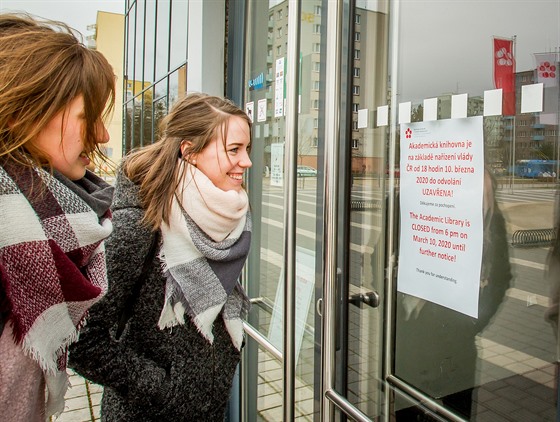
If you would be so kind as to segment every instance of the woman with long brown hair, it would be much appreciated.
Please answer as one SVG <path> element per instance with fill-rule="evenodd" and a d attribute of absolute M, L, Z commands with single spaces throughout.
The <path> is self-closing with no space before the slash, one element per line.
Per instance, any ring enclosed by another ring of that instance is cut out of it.
<path fill-rule="evenodd" d="M 0 18 L 0 335 L 0 413 L 2 420 L 43 421 L 50 415 L 62 412 L 67 385 L 66 360 L 68 346 L 76 340 L 88 309 L 105 293 L 107 284 L 104 244 L 112 229 L 109 207 L 113 188 L 85 168 L 100 154 L 99 145 L 109 140 L 102 118 L 114 105 L 115 78 L 112 68 L 101 54 L 84 46 L 69 27 L 61 23 L 39 20 L 26 15 L 2 14 Z"/>
<path fill-rule="evenodd" d="M 103 421 L 143 420 L 204 421 L 223 421 L 235 370 L 238 363 L 243 342 L 242 321 L 249 307 L 249 302 L 238 279 L 249 251 L 251 232 L 248 198 L 243 186 L 243 175 L 250 166 L 251 122 L 245 113 L 227 99 L 201 94 L 190 94 L 178 101 L 163 121 L 160 141 L 134 152 L 125 158 L 118 175 L 113 206 L 115 230 L 107 244 L 108 258 L 109 290 L 107 296 L 92 308 L 88 323 L 77 342 L 70 350 L 70 364 L 79 373 L 94 382 L 104 386 L 101 413 Z M 158 253 L 149 252 L 153 244 Z"/>

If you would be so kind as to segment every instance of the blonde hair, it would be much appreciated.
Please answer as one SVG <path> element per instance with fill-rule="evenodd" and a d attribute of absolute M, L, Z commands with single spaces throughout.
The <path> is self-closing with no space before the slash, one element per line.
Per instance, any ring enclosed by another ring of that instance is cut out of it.
<path fill-rule="evenodd" d="M 86 151 L 104 157 L 96 141 L 101 137 L 99 121 L 106 119 L 114 107 L 115 95 L 115 77 L 112 67 L 101 53 L 87 48 L 76 36 L 71 28 L 64 23 L 39 19 L 25 14 L 0 14 L 0 157 L 28 166 L 52 166 L 49 157 L 38 148 L 33 146 L 31 142 L 58 113 L 64 112 L 70 103 L 79 96 L 83 96 L 85 121 L 83 139 Z"/>
<path fill-rule="evenodd" d="M 179 100 L 172 108 L 169 113 L 160 123 L 160 139 L 155 143 L 132 152 L 128 155 L 123 163 L 123 170 L 125 174 L 131 181 L 140 186 L 139 194 L 141 203 L 145 211 L 144 223 L 155 230 L 159 228 L 162 222 L 169 222 L 171 205 L 181 173 L 184 169 L 184 160 L 178 160 L 181 155 L 181 144 L 185 141 L 190 141 L 182 156 L 186 161 L 190 155 L 199 153 L 208 145 L 221 130 L 224 147 L 227 137 L 228 121 L 231 116 L 238 116 L 244 119 L 251 129 L 251 122 L 247 115 L 230 100 L 223 98 L 200 93 L 192 93 Z"/>

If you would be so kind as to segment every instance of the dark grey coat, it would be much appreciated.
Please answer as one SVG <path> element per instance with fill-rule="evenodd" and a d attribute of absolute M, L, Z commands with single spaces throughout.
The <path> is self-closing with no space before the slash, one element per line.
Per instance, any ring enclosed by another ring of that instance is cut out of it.
<path fill-rule="evenodd" d="M 148 253 L 152 233 L 139 223 L 144 213 L 138 201 L 137 187 L 119 174 L 112 207 L 114 231 L 106 243 L 109 286 L 107 296 L 91 308 L 87 324 L 81 332 L 79 341 L 70 348 L 69 366 L 87 379 L 104 386 L 101 414 L 103 421 L 223 421 L 234 372 L 241 356 L 233 345 L 221 317 L 217 318 L 213 328 L 215 339 L 212 345 L 200 335 L 188 318 L 185 325 L 163 330 L 157 327 L 164 300 L 165 281 L 157 254 L 141 290 L 130 320 L 120 340 L 115 340 L 116 325 L 133 284 L 141 271 L 144 258 Z"/>

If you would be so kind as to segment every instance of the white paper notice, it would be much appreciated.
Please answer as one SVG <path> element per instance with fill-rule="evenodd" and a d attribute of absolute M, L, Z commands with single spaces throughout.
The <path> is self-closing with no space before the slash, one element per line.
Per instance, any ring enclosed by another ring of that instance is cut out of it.
<path fill-rule="evenodd" d="M 284 58 L 283 57 L 276 59 L 275 76 L 275 96 L 274 117 L 282 117 L 284 114 Z"/>
<path fill-rule="evenodd" d="M 284 162 L 284 143 L 274 143 L 270 145 L 271 153 L 270 186 L 283 186 Z"/>
<path fill-rule="evenodd" d="M 245 111 L 251 121 L 252 122 L 253 122 L 254 114 L 254 102 L 248 102 L 245 107 Z"/>
<path fill-rule="evenodd" d="M 488 90 L 484 91 L 484 103 L 483 116 L 496 116 L 502 114 L 502 98 L 503 94 L 502 89 L 496 89 L 494 90 Z"/>
<path fill-rule="evenodd" d="M 522 86 L 521 107 L 521 113 L 543 112 L 543 91 L 544 87 L 543 83 L 537 83 L 539 84 L 534 84 Z"/>
<path fill-rule="evenodd" d="M 265 99 L 259 99 L 257 105 L 257 120 L 258 122 L 262 122 L 266 121 L 267 109 L 267 100 Z"/>
<path fill-rule="evenodd" d="M 412 103 L 410 102 L 406 102 L 404 103 L 399 103 L 399 110 L 398 108 L 399 113 L 398 120 L 399 124 L 403 124 L 410 123 L 411 121 L 411 113 Z"/>
<path fill-rule="evenodd" d="M 379 106 L 377 109 L 377 126 L 379 127 L 386 126 L 388 125 L 389 117 L 389 109 L 388 105 L 384 105 L 386 106 Z"/>
<path fill-rule="evenodd" d="M 484 168 L 483 147 L 483 116 L 461 119 L 449 119 L 431 122 L 413 123 L 401 126 L 401 165 L 400 194 L 401 224 L 398 280 L 397 287 L 399 291 L 433 302 L 473 317 L 478 317 L 478 308 L 483 232 L 482 207 Z"/>
<path fill-rule="evenodd" d="M 429 99 L 424 99 L 423 105 L 424 109 L 423 112 L 423 121 L 432 121 L 437 120 L 437 116 L 438 100 L 437 98 L 431 98 Z"/>
<path fill-rule="evenodd" d="M 313 294 L 315 286 L 315 255 L 314 251 L 296 247 L 296 283 L 295 306 L 296 310 L 295 315 L 295 353 L 296 365 L 298 361 L 305 332 L 305 327 L 309 313 L 310 306 L 313 300 Z M 282 269 L 277 289 L 268 334 L 268 339 L 279 351 L 283 352 L 283 315 L 284 281 L 283 271 Z"/>
<path fill-rule="evenodd" d="M 369 109 L 361 109 L 359 110 L 358 111 L 358 120 L 357 124 L 358 128 L 367 128 L 368 126 Z"/>
<path fill-rule="evenodd" d="M 451 118 L 466 118 L 468 109 L 468 94 L 459 94 L 457 95 L 452 95 L 451 104 Z"/>

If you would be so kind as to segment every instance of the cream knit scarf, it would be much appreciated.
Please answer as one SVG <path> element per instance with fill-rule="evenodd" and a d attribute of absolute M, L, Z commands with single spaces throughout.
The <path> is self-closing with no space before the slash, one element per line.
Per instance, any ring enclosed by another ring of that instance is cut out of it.
<path fill-rule="evenodd" d="M 213 324 L 218 315 L 222 313 L 225 324 L 235 347 L 240 350 L 243 340 L 242 320 L 249 309 L 249 301 L 238 279 L 248 254 L 251 240 L 251 222 L 247 195 L 245 191 L 224 191 L 218 188 L 199 170 L 186 163 L 185 168 L 178 185 L 168 225 L 164 223 L 161 228 L 163 241 L 161 257 L 164 264 L 164 272 L 167 278 L 164 304 L 158 325 L 162 329 L 185 323 L 184 315 L 187 314 L 203 336 L 212 344 L 214 337 L 212 333 Z"/>

